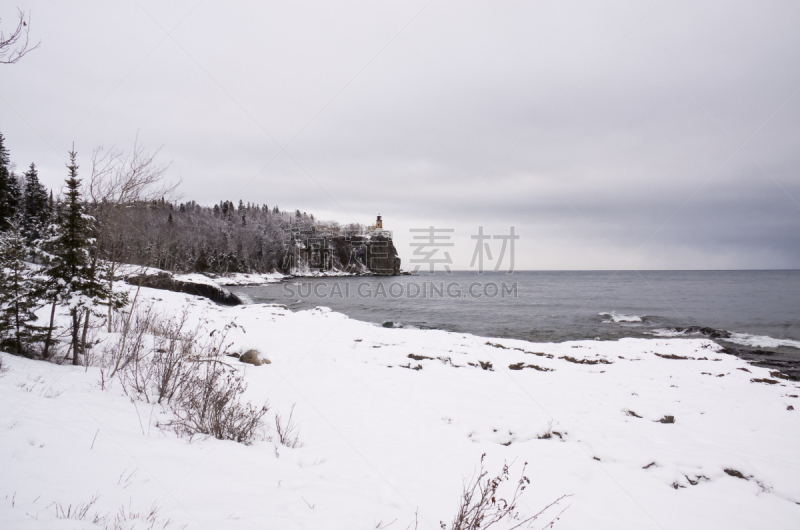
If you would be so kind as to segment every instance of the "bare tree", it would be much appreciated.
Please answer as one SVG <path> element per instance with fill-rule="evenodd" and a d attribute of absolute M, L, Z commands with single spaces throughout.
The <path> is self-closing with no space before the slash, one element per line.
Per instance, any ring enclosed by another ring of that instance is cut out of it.
<path fill-rule="evenodd" d="M 98 221 L 99 227 L 93 260 L 101 258 L 106 260 L 110 269 L 108 277 L 109 289 L 113 288 L 114 279 L 119 263 L 119 255 L 126 231 L 130 229 L 121 213 L 125 207 L 138 203 L 145 203 L 173 196 L 180 183 L 167 183 L 162 179 L 171 164 L 156 161 L 161 148 L 150 151 L 140 143 L 137 135 L 133 148 L 130 154 L 114 147 L 106 149 L 101 146 L 95 149 L 92 156 L 92 173 L 89 184 L 89 197 L 92 202 L 92 213 Z M 108 330 L 111 331 L 112 309 L 109 305 Z M 104 252 L 100 255 L 101 248 Z"/>
<path fill-rule="evenodd" d="M 25 14 L 22 10 L 18 9 L 18 21 L 15 29 L 8 35 L 0 30 L 0 63 L 5 64 L 13 64 L 17 62 L 28 53 L 36 49 L 40 46 L 41 42 L 37 42 L 35 45 L 31 46 L 29 39 L 30 23 L 30 15 L 29 13 L 26 20 Z"/>
<path fill-rule="evenodd" d="M 150 201 L 173 195 L 180 182 L 172 184 L 163 182 L 163 177 L 171 164 L 161 163 L 155 160 L 161 151 L 160 147 L 151 152 L 140 143 L 137 135 L 130 155 L 114 147 L 106 149 L 101 146 L 95 149 L 93 156 L 93 170 L 89 188 L 89 194 L 92 200 L 99 202 L 105 201 L 116 207 L 138 201 Z"/>

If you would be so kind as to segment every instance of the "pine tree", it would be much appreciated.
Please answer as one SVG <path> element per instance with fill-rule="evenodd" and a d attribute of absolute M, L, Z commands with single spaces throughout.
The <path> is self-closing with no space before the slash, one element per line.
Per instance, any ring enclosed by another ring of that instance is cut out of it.
<path fill-rule="evenodd" d="M 202 245 L 199 250 L 198 255 L 195 261 L 195 270 L 199 272 L 206 272 L 209 268 L 208 258 L 204 247 Z"/>
<path fill-rule="evenodd" d="M 66 181 L 66 189 L 61 220 L 57 236 L 52 246 L 52 252 L 57 258 L 46 274 L 60 287 L 56 300 L 69 308 L 71 320 L 71 343 L 73 364 L 78 364 L 78 359 L 80 344 L 80 318 L 83 311 L 89 309 L 92 296 L 87 290 L 91 291 L 91 277 L 95 275 L 90 265 L 89 254 L 89 222 L 91 218 L 86 214 L 81 194 L 75 151 L 70 151 L 69 175 Z"/>
<path fill-rule="evenodd" d="M 41 338 L 41 328 L 32 324 L 38 319 L 34 312 L 40 307 L 36 293 L 39 288 L 38 282 L 34 279 L 32 270 L 25 264 L 24 260 L 29 251 L 24 238 L 21 234 L 18 224 L 12 223 L 8 231 L 0 234 L 0 336 L 0 344 L 17 354 L 29 353 L 29 346 Z"/>
<path fill-rule="evenodd" d="M 51 355 L 52 334 L 55 329 L 55 314 L 63 287 L 56 276 L 55 271 L 61 259 L 57 252 L 60 239 L 60 216 L 58 216 L 59 223 L 52 223 L 44 228 L 42 236 L 35 244 L 36 253 L 44 257 L 45 265 L 42 271 L 44 279 L 41 283 L 40 291 L 43 302 L 50 305 L 50 311 L 49 324 L 46 328 L 42 357 L 47 360 Z"/>
<path fill-rule="evenodd" d="M 21 196 L 19 185 L 16 175 L 11 170 L 11 165 L 9 153 L 5 145 L 5 140 L 1 132 L 0 134 L 0 230 L 8 230 L 13 222 L 18 210 Z"/>
<path fill-rule="evenodd" d="M 51 215 L 47 191 L 44 186 L 40 183 L 35 165 L 32 163 L 29 169 L 25 174 L 25 185 L 21 211 L 21 224 L 20 229 L 22 234 L 26 239 L 29 245 L 41 237 L 44 229 L 49 223 Z"/>

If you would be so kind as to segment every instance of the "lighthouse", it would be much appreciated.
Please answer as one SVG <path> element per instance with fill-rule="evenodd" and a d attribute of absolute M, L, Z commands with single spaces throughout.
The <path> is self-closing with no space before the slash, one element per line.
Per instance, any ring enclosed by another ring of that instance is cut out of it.
<path fill-rule="evenodd" d="M 377 218 L 375 224 L 367 227 L 367 230 L 371 232 L 376 231 L 383 231 L 382 216 L 378 213 Z"/>

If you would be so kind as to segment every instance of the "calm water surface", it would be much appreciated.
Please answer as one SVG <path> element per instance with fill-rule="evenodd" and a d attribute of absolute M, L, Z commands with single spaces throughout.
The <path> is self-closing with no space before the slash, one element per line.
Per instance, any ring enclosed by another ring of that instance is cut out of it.
<path fill-rule="evenodd" d="M 532 271 L 509 274 L 465 272 L 441 273 L 394 277 L 295 278 L 277 284 L 229 288 L 250 303 L 282 303 L 294 310 L 326 306 L 360 320 L 406 326 L 467 332 L 490 337 L 506 337 L 537 341 L 560 341 L 578 339 L 614 339 L 622 337 L 651 337 L 655 334 L 669 334 L 674 327 L 703 326 L 735 332 L 732 342 L 742 345 L 800 354 L 800 271 L 603 271 L 567 272 Z M 502 296 L 502 286 L 496 294 L 493 286 L 504 284 L 513 291 Z"/>

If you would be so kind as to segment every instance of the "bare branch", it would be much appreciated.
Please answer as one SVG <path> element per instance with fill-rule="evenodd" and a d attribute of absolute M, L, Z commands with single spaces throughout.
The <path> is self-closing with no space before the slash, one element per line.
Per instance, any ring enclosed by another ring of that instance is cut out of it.
<path fill-rule="evenodd" d="M 18 8 L 18 20 L 17 25 L 13 32 L 7 36 L 4 32 L 0 31 L 0 63 L 5 64 L 13 64 L 17 62 L 28 53 L 40 47 L 41 41 L 32 46 L 30 45 L 29 34 L 31 24 L 30 13 L 26 19 L 24 11 Z"/>
<path fill-rule="evenodd" d="M 89 193 L 92 200 L 98 203 L 107 203 L 114 206 L 122 206 L 138 202 L 147 202 L 163 198 L 173 200 L 177 198 L 176 191 L 181 182 L 171 183 L 163 183 L 163 178 L 172 163 L 162 163 L 155 160 L 161 151 L 160 147 L 151 152 L 140 143 L 137 134 L 132 151 L 128 156 L 123 151 L 114 147 L 107 149 L 101 146 L 95 149 L 93 156 L 93 169 L 89 187 Z"/>
<path fill-rule="evenodd" d="M 527 462 L 523 467 L 520 477 L 516 483 L 516 487 L 512 490 L 510 498 L 502 495 L 503 484 L 509 482 L 509 464 L 504 464 L 501 471 L 495 476 L 490 476 L 484 465 L 485 452 L 481 457 L 480 467 L 469 481 L 464 482 L 461 499 L 458 511 L 451 524 L 449 530 L 486 530 L 498 523 L 505 521 L 511 524 L 516 523 L 510 530 L 520 528 L 535 521 L 551 508 L 570 495 L 563 495 L 546 506 L 536 514 L 528 516 L 522 513 L 517 505 L 519 501 L 530 482 L 529 478 L 525 475 Z M 563 510 L 547 524 L 551 527 L 563 512 Z M 442 521 L 441 528 L 445 530 L 446 526 Z"/>

